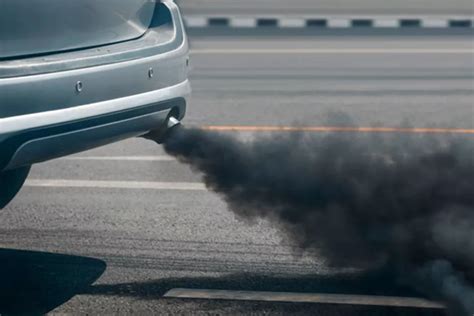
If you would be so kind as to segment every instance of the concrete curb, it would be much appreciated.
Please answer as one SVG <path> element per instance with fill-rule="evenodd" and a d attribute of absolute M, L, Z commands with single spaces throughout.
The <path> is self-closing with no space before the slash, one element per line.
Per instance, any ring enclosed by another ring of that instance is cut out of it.
<path fill-rule="evenodd" d="M 333 16 L 329 17 L 325 16 L 291 17 L 263 16 L 256 17 L 240 16 L 191 16 L 184 16 L 185 24 L 190 28 L 224 27 L 237 28 L 291 28 L 295 29 L 302 28 L 310 29 L 323 28 L 405 28 L 452 28 L 459 29 L 474 28 L 474 16 L 434 16 L 429 17 L 397 16 L 382 16 L 378 17 L 368 16 Z"/>

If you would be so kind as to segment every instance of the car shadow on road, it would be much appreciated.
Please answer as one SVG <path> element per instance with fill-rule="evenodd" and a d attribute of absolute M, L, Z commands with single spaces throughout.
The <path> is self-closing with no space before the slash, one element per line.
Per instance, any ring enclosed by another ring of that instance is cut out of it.
<path fill-rule="evenodd" d="M 105 262 L 98 259 L 68 255 L 8 249 L 0 249 L 0 315 L 6 315 L 10 314 L 17 315 L 37 315 L 44 314 L 65 303 L 75 295 L 82 292 L 101 276 L 105 270 L 106 266 Z"/>
<path fill-rule="evenodd" d="M 201 289 L 214 289 L 252 291 L 265 291 L 311 293 L 351 294 L 368 295 L 407 296 L 417 297 L 420 295 L 407 287 L 401 286 L 395 276 L 383 270 L 356 275 L 351 274 L 334 276 L 311 275 L 297 276 L 276 276 L 256 274 L 231 274 L 218 277 L 201 277 L 167 278 L 146 282 L 95 285 L 90 287 L 87 294 L 92 295 L 97 295 L 131 297 L 144 300 L 155 300 L 160 299 L 179 304 L 182 299 L 162 298 L 167 291 L 176 288 Z M 442 310 L 365 306 L 307 304 L 303 303 L 294 304 L 288 303 L 262 302 L 244 302 L 236 304 L 224 301 L 216 302 L 201 300 L 193 300 L 198 302 L 200 311 L 214 313 L 216 305 L 224 308 L 237 305 L 239 309 L 238 313 L 253 313 L 266 312 L 270 309 L 276 312 L 288 313 L 322 315 L 427 315 L 433 316 L 446 314 Z M 230 314 L 237 311 L 229 310 Z"/>

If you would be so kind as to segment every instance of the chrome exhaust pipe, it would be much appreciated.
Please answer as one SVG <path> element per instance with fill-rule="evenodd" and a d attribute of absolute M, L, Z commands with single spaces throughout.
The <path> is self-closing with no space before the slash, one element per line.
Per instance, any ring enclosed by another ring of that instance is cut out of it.
<path fill-rule="evenodd" d="M 181 126 L 181 122 L 176 118 L 172 116 L 170 116 L 166 121 L 160 128 L 151 131 L 142 137 L 155 141 L 159 144 L 163 144 L 169 136 L 172 130 L 177 127 Z"/>
<path fill-rule="evenodd" d="M 167 130 L 169 130 L 173 128 L 178 125 L 181 125 L 181 122 L 177 119 L 175 117 L 171 116 L 167 121 Z"/>

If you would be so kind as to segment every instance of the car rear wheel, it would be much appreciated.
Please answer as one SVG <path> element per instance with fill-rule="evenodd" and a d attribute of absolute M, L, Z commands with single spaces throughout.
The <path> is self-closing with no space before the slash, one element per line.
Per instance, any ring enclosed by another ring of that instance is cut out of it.
<path fill-rule="evenodd" d="M 24 183 L 28 175 L 30 170 L 30 166 L 26 167 L 11 170 L 0 172 L 0 209 L 3 209 L 16 195 L 20 190 Z"/>

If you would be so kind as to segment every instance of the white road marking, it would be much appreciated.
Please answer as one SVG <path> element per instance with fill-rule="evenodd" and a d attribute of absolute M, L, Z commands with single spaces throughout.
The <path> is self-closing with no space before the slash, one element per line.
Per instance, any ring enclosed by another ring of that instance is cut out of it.
<path fill-rule="evenodd" d="M 442 309 L 446 308 L 442 304 L 435 302 L 419 298 L 358 295 L 330 294 L 303 293 L 267 292 L 245 291 L 217 290 L 192 289 L 172 289 L 165 294 L 164 297 L 171 298 L 186 298 L 199 299 L 220 300 L 218 299 L 229 300 L 258 301 L 280 302 L 303 303 L 335 304 L 354 305 L 400 307 L 425 308 L 434 309 Z"/>
<path fill-rule="evenodd" d="M 377 19 L 373 21 L 374 25 L 374 27 L 381 28 L 396 28 L 400 27 L 400 23 L 399 20 L 395 19 L 391 19 L 387 18 L 388 19 Z"/>
<path fill-rule="evenodd" d="M 187 17 L 185 18 L 185 22 L 188 27 L 204 27 L 208 25 L 208 19 L 205 17 L 199 17 L 201 16 L 196 17 L 192 16 L 193 17 Z"/>
<path fill-rule="evenodd" d="M 60 160 L 79 161 L 159 161 L 163 162 L 170 161 L 176 161 L 176 159 L 170 156 L 163 155 L 161 156 L 73 156 L 61 158 Z"/>
<path fill-rule="evenodd" d="M 329 19 L 327 23 L 328 23 L 328 27 L 333 28 L 347 28 L 351 27 L 351 20 L 347 18 L 336 18 L 332 19 Z"/>
<path fill-rule="evenodd" d="M 187 15 L 184 19 L 188 27 L 208 27 L 213 25 L 212 20 L 217 19 L 225 21 L 222 26 L 236 28 L 261 27 L 256 21 L 264 19 L 269 19 L 276 20 L 278 26 L 283 27 L 304 28 L 312 26 L 307 22 L 317 20 L 324 21 L 324 27 L 329 29 L 334 28 L 356 28 L 354 21 L 366 20 L 371 22 L 371 26 L 367 25 L 368 28 L 383 28 L 390 27 L 403 28 L 403 21 L 409 20 L 414 22 L 414 25 L 424 28 L 452 28 L 451 21 L 462 21 L 462 27 L 466 29 L 474 27 L 472 16 L 468 15 L 455 15 L 409 16 L 390 15 L 376 16 L 371 15 L 367 16 L 351 15 L 333 15 L 329 16 L 325 15 L 282 16 L 274 15 L 247 15 L 243 16 L 225 15 L 214 15 L 210 16 L 204 15 Z M 291 20 L 292 22 L 284 22 L 284 20 Z M 247 21 L 240 24 L 241 20 Z M 385 21 L 390 20 L 390 22 Z"/>
<path fill-rule="evenodd" d="M 230 20 L 230 24 L 232 27 L 243 28 L 252 28 L 256 27 L 257 23 L 257 20 L 252 18 L 235 18 Z"/>
<path fill-rule="evenodd" d="M 406 48 L 402 49 L 368 48 L 354 49 L 350 48 L 344 49 L 311 49 L 313 48 L 289 49 L 276 48 L 274 49 L 192 49 L 190 53 L 195 55 L 216 54 L 267 54 L 271 55 L 280 54 L 474 54 L 474 49 L 429 49 L 415 49 Z"/>
<path fill-rule="evenodd" d="M 41 180 L 37 179 L 26 180 L 25 187 L 39 187 L 62 188 L 92 188 L 115 189 L 128 189 L 167 190 L 190 191 L 203 191 L 207 189 L 203 183 L 193 182 L 153 182 L 131 181 L 106 181 L 84 180 L 75 180 L 53 179 Z"/>
<path fill-rule="evenodd" d="M 306 20 L 297 18 L 282 18 L 278 21 L 279 23 L 279 27 L 286 28 L 301 28 L 305 26 L 306 24 Z"/>
<path fill-rule="evenodd" d="M 444 19 L 432 19 L 428 20 L 422 20 L 422 27 L 427 28 L 445 28 L 449 26 L 449 21 Z"/>

